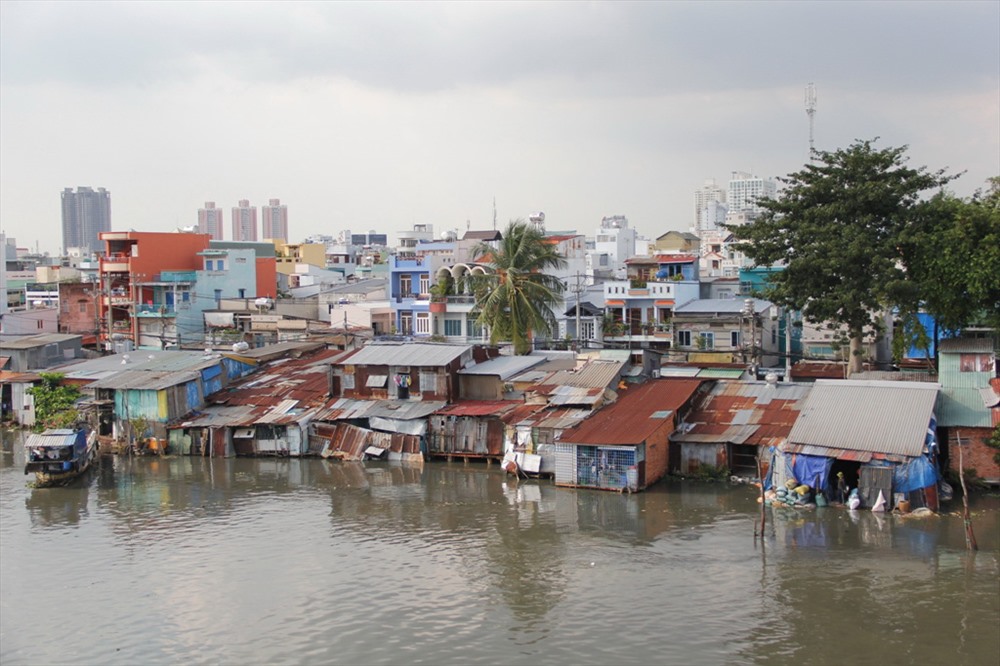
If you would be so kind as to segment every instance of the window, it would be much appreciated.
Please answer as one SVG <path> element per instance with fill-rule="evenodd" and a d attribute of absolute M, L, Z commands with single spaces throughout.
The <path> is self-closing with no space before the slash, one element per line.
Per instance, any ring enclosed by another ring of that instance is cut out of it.
<path fill-rule="evenodd" d="M 400 287 L 400 297 L 409 297 L 412 293 L 412 276 L 408 274 L 400 275 L 399 281 Z"/>
<path fill-rule="evenodd" d="M 80 301 L 79 304 L 79 312 L 82 313 L 86 313 L 87 311 L 87 302 L 85 301 Z"/>
<path fill-rule="evenodd" d="M 691 347 L 691 331 L 678 331 L 677 336 L 676 345 L 682 347 Z"/>
<path fill-rule="evenodd" d="M 444 324 L 444 334 L 447 336 L 462 336 L 462 320 L 445 319 Z"/>
<path fill-rule="evenodd" d="M 425 294 L 429 293 L 430 289 L 430 279 L 429 275 L 421 275 L 419 279 L 419 290 L 421 294 Z"/>
<path fill-rule="evenodd" d="M 238 298 L 245 298 L 245 288 L 239 288 L 238 291 Z"/>
<path fill-rule="evenodd" d="M 468 336 L 472 338 L 482 338 L 484 334 L 483 326 L 479 324 L 476 317 L 467 317 L 467 326 Z"/>
<path fill-rule="evenodd" d="M 960 366 L 959 371 L 963 373 L 970 372 L 987 372 L 992 373 L 994 369 L 994 360 L 991 354 L 981 354 L 965 353 L 960 355 Z"/>
<path fill-rule="evenodd" d="M 710 332 L 703 332 L 699 334 L 700 340 L 701 341 L 699 345 L 702 348 L 708 350 L 714 349 L 714 333 Z"/>
<path fill-rule="evenodd" d="M 222 290 L 220 289 L 215 289 L 214 292 L 214 297 L 216 301 L 217 301 L 221 300 L 222 296 Z"/>
<path fill-rule="evenodd" d="M 420 334 L 430 334 L 430 318 L 429 313 L 417 313 L 415 320 L 415 333 Z"/>
<path fill-rule="evenodd" d="M 214 264 L 213 260 L 207 259 L 205 261 L 205 270 L 208 271 L 212 271 L 213 269 Z"/>
<path fill-rule="evenodd" d="M 738 348 L 741 343 L 741 335 L 740 331 L 731 331 L 730 336 L 731 334 L 731 340 L 730 345 L 734 348 Z"/>
<path fill-rule="evenodd" d="M 595 325 L 593 320 L 581 320 L 579 335 L 579 339 L 584 340 L 590 340 L 595 339 Z"/>

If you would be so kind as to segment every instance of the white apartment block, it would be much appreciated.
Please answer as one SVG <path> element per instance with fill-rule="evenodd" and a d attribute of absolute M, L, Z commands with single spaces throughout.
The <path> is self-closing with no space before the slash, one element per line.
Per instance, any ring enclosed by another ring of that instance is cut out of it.
<path fill-rule="evenodd" d="M 774 180 L 761 178 L 745 172 L 732 172 L 727 192 L 727 206 L 730 214 L 745 212 L 753 216 L 763 211 L 757 203 L 761 198 L 772 198 L 776 196 L 777 188 Z"/>

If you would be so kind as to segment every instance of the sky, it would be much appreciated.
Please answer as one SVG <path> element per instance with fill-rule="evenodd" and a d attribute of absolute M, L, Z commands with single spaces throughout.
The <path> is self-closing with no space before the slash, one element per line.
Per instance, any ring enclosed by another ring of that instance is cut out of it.
<path fill-rule="evenodd" d="M 61 245 L 60 192 L 66 187 L 104 187 L 111 191 L 113 230 L 169 231 L 197 223 L 197 210 L 210 200 L 226 210 L 226 238 L 231 236 L 229 209 L 244 197 L 257 207 L 276 197 L 288 206 L 290 241 L 344 230 L 394 232 L 430 222 L 436 231 L 492 228 L 495 208 L 499 226 L 542 210 L 548 229 L 593 234 L 605 215 L 623 215 L 646 237 L 690 228 L 694 219 L 693 192 L 709 178 L 725 184 L 734 170 L 775 178 L 799 170 L 808 159 L 809 125 L 803 98 L 807 83 L 816 85 L 815 147 L 826 151 L 878 136 L 878 147 L 909 145 L 910 165 L 965 173 L 948 187 L 966 197 L 1000 172 L 1000 2 L 467 2 L 55 2 L 0 0 L 0 228 L 20 245 L 57 253 Z"/>

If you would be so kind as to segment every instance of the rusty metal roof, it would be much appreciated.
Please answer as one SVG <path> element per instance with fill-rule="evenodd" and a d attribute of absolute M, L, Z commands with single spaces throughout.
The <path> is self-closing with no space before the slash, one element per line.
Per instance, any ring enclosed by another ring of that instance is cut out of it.
<path fill-rule="evenodd" d="M 683 431 L 673 436 L 671 440 L 681 442 L 726 443 L 766 446 L 777 444 L 786 438 L 799 414 L 801 402 L 808 394 L 811 388 L 808 384 L 729 381 L 718 381 L 706 395 L 700 399 L 695 409 L 687 415 Z"/>
<path fill-rule="evenodd" d="M 459 375 L 490 375 L 499 376 L 501 380 L 505 381 L 531 368 L 539 365 L 548 361 L 544 357 L 524 355 L 520 356 L 500 356 L 478 364 L 471 366 L 459 371 Z"/>
<path fill-rule="evenodd" d="M 539 410 L 532 414 L 524 416 L 516 421 L 510 421 L 515 425 L 524 427 L 551 428 L 562 430 L 574 427 L 594 412 L 590 409 L 570 408 L 551 408 Z"/>
<path fill-rule="evenodd" d="M 318 410 L 314 416 L 315 420 L 332 421 L 345 419 L 364 418 L 375 416 L 404 420 L 423 418 L 443 408 L 447 403 L 443 401 L 391 400 L 360 400 L 344 398 L 340 398 L 331 401 Z"/>
<path fill-rule="evenodd" d="M 841 450 L 915 457 L 921 455 L 924 449 L 927 428 L 934 410 L 940 385 L 923 382 L 890 382 L 851 380 L 818 380 L 803 403 L 799 416 L 789 434 L 788 441 L 791 445 L 805 445 Z"/>
<path fill-rule="evenodd" d="M 577 426 L 563 433 L 561 441 L 577 444 L 599 444 L 619 445 L 640 444 L 659 428 L 673 420 L 673 413 L 687 403 L 702 384 L 702 380 L 669 378 L 652 380 L 644 384 L 634 386 L 620 392 L 617 402 L 600 410 Z"/>
<path fill-rule="evenodd" d="M 507 412 L 525 403 L 516 401 L 463 400 L 446 406 L 434 412 L 439 415 L 462 416 L 487 416 L 492 415 L 501 416 Z"/>

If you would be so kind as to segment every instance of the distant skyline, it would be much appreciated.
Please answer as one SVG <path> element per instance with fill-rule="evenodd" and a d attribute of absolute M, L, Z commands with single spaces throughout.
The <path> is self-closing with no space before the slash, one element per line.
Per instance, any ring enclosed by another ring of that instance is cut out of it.
<path fill-rule="evenodd" d="M 800 169 L 808 158 L 809 125 L 803 97 L 807 83 L 816 86 L 815 147 L 828 151 L 877 136 L 879 147 L 909 145 L 910 164 L 966 173 L 949 187 L 965 197 L 1000 173 L 1000 2 L 837 2 L 321 3 L 23 2 L 3 0 L 0 14 L 0 228 L 20 244 L 56 253 L 60 245 L 60 194 L 65 187 L 103 187 L 114 193 L 113 230 L 169 231 L 196 224 L 206 200 L 228 212 L 241 199 L 262 206 L 277 193 L 293 213 L 290 241 L 352 229 L 394 233 L 430 222 L 436 231 L 492 228 L 495 197 L 498 223 L 544 210 L 548 228 L 593 234 L 603 216 L 623 215 L 646 237 L 691 228 L 694 191 L 712 177 L 724 188 L 734 170 L 772 179 Z M 220 29 L 241 39 L 219 39 Z"/>

